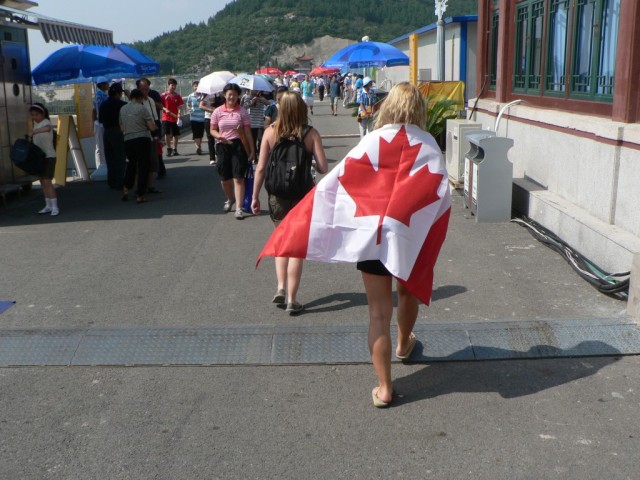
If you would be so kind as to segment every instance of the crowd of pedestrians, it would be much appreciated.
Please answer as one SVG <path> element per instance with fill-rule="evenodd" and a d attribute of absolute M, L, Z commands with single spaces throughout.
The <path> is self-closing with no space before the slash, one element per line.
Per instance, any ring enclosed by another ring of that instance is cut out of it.
<path fill-rule="evenodd" d="M 130 192 L 135 189 L 135 203 L 145 203 L 147 193 L 160 193 L 153 185 L 154 178 L 165 176 L 162 140 L 165 136 L 167 158 L 178 154 L 182 113 L 189 113 L 196 155 L 202 155 L 202 142 L 206 133 L 211 164 L 216 165 L 225 197 L 223 212 L 233 212 L 236 219 L 244 219 L 243 200 L 250 198 L 250 213 L 261 214 L 260 192 L 265 185 L 268 195 L 268 211 L 275 227 L 279 226 L 313 188 L 315 176 L 312 172 L 327 173 L 329 168 L 319 132 L 310 125 L 316 94 L 321 102 L 328 96 L 332 115 L 337 115 L 340 98 L 345 108 L 356 108 L 361 137 L 390 125 L 405 125 L 418 130 L 425 145 L 431 146 L 433 139 L 423 131 L 426 103 L 416 88 L 407 83 L 394 86 L 378 115 L 374 117 L 377 101 L 371 77 L 335 74 L 327 77 L 277 78 L 275 92 L 244 91 L 236 84 L 228 83 L 219 94 L 203 95 L 197 92 L 198 82 L 193 82 L 193 92 L 184 100 L 176 91 L 177 81 L 170 78 L 163 94 L 151 89 L 151 81 L 140 78 L 132 91 L 126 91 L 120 83 L 98 86 L 95 105 L 96 137 L 100 137 L 99 150 L 108 167 L 108 187 L 122 191 L 121 201 L 128 201 Z M 394 397 L 390 366 L 391 350 L 390 324 L 393 311 L 392 275 L 379 260 L 362 259 L 358 264 L 367 294 L 370 315 L 369 346 L 379 385 L 371 392 L 374 407 L 388 407 Z M 45 106 L 37 103 L 30 107 L 32 121 L 31 138 L 46 154 L 45 168 L 40 177 L 46 205 L 39 214 L 59 215 L 59 208 L 52 182 L 56 162 L 51 123 Z M 282 306 L 291 315 L 297 315 L 305 309 L 298 296 L 303 267 L 303 257 L 272 254 L 275 258 L 276 290 L 272 302 Z M 417 317 L 419 299 L 402 284 L 398 282 L 398 344 L 394 354 L 401 360 L 408 359 L 418 340 L 412 331 Z M 290 177 L 275 188 L 273 179 L 279 162 L 291 160 L 294 151 L 295 168 L 286 171 Z M 245 196 L 245 178 L 256 163 L 253 188 Z M 393 165 L 401 161 L 400 157 L 385 160 Z M 368 139 L 363 137 L 360 144 L 365 145 Z"/>
<path fill-rule="evenodd" d="M 183 113 L 189 114 L 192 135 L 196 155 L 203 154 L 203 140 L 206 134 L 209 163 L 218 167 L 226 197 L 224 211 L 235 211 L 235 218 L 242 219 L 245 213 L 237 199 L 244 195 L 244 176 L 247 172 L 249 161 L 259 157 L 265 129 L 275 124 L 279 115 L 281 97 L 288 92 L 298 94 L 309 115 L 313 115 L 316 98 L 321 102 L 329 99 L 332 115 L 337 116 L 340 99 L 344 108 L 356 108 L 361 137 L 372 129 L 374 105 L 377 101 L 370 78 L 355 74 L 341 74 L 312 76 L 305 74 L 278 76 L 274 79 L 275 92 L 243 91 L 238 87 L 227 85 L 224 92 L 205 95 L 197 92 L 199 81 L 193 81 L 193 90 L 184 100 L 177 90 L 177 80 L 169 78 L 163 93 L 151 88 L 151 81 L 146 78 L 137 79 L 135 90 L 129 92 L 118 82 L 110 84 L 105 78 L 97 78 L 93 114 L 96 149 L 96 167 L 106 163 L 108 188 L 122 191 L 122 200 L 126 201 L 130 191 L 136 183 L 136 201 L 144 203 L 147 194 L 162 193 L 153 184 L 167 175 L 164 160 L 166 146 L 166 157 L 178 156 Z M 49 136 L 43 134 L 52 131 L 44 105 L 34 104 L 30 109 L 33 119 L 34 142 L 42 143 L 47 156 L 47 167 L 41 180 L 47 205 L 38 213 L 56 215 L 60 212 L 52 182 L 55 164 L 55 150 L 48 144 Z"/>

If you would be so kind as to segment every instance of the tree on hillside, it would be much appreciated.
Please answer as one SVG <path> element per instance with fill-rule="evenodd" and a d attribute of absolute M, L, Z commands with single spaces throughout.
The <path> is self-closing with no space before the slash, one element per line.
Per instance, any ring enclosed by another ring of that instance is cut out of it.
<path fill-rule="evenodd" d="M 358 41 L 365 34 L 377 41 L 386 41 L 436 21 L 433 2 L 421 0 L 352 0 L 347 2 L 340 0 L 238 0 L 231 2 L 213 17 L 196 24 L 190 23 L 173 32 L 163 34 L 149 41 L 133 43 L 134 47 L 156 59 L 161 65 L 161 73 L 169 73 L 174 66 L 177 72 L 193 71 L 198 65 L 205 64 L 212 69 L 228 69 L 234 71 L 250 71 L 258 62 L 256 44 L 265 44 L 276 33 L 278 38 L 271 56 L 277 56 L 279 51 L 289 46 L 309 43 L 314 39 L 326 35 Z M 450 0 L 447 16 L 477 14 L 477 0 Z M 213 64 L 207 64 L 213 56 Z M 262 57 L 261 62 L 268 60 Z"/>

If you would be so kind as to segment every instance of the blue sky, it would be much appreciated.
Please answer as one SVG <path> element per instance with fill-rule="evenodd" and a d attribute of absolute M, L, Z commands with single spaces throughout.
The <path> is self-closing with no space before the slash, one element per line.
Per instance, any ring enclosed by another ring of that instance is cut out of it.
<path fill-rule="evenodd" d="M 225 6 L 230 0 L 108 0 L 104 1 L 86 0 L 36 0 L 39 6 L 31 9 L 33 12 L 63 20 L 107 29 L 114 31 L 114 39 L 116 43 L 148 40 L 162 33 L 174 30 L 189 22 L 196 23 L 207 19 Z M 68 44 L 54 42 L 46 43 L 39 31 L 29 30 L 29 36 L 31 63 L 32 68 L 39 64 L 48 54 Z"/>

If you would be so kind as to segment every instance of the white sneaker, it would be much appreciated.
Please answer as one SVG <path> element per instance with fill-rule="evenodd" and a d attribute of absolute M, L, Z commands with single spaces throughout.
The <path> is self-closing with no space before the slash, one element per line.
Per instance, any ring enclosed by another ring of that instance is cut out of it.
<path fill-rule="evenodd" d="M 223 211 L 226 212 L 230 212 L 232 208 L 235 203 L 235 200 L 229 200 L 224 202 Z"/>
<path fill-rule="evenodd" d="M 49 206 L 47 206 L 38 212 L 38 214 L 48 214 L 52 212 L 52 208 Z"/>
<path fill-rule="evenodd" d="M 58 208 L 51 208 L 51 214 L 49 215 L 54 216 L 58 216 L 59 214 L 60 213 Z"/>
<path fill-rule="evenodd" d="M 235 214 L 236 215 L 234 215 L 236 219 L 240 220 L 244 219 L 243 211 L 240 207 L 240 209 L 236 209 Z"/>
<path fill-rule="evenodd" d="M 215 166 L 216 162 L 215 160 L 211 160 L 210 159 L 209 164 L 213 166 L 214 164 Z"/>

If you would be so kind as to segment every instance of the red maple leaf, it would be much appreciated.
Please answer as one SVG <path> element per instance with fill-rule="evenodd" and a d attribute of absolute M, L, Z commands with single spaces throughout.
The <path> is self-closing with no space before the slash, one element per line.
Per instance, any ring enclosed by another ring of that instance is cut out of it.
<path fill-rule="evenodd" d="M 340 182 L 356 204 L 355 217 L 377 215 L 379 219 L 378 223 L 377 244 L 381 244 L 383 219 L 389 216 L 409 227 L 412 215 L 419 210 L 439 200 L 437 191 L 444 175 L 432 173 L 426 165 L 410 175 L 422 146 L 421 142 L 411 147 L 404 125 L 390 143 L 380 136 L 378 170 L 375 170 L 367 153 L 359 159 L 349 157 L 346 161 L 344 173 L 339 178 Z"/>

